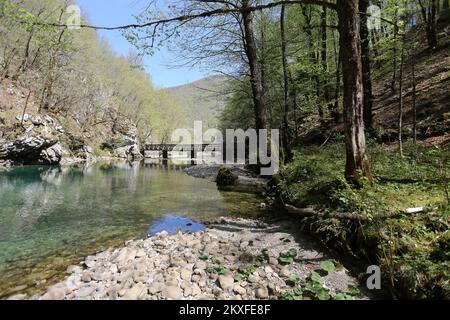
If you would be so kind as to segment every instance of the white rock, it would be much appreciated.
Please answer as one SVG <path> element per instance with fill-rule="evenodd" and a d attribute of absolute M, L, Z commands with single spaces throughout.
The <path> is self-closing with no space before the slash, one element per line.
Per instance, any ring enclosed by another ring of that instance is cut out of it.
<path fill-rule="evenodd" d="M 163 296 L 167 299 L 176 300 L 180 300 L 183 296 L 182 290 L 178 287 L 176 286 L 168 286 L 164 288 L 163 292 Z"/>
<path fill-rule="evenodd" d="M 265 287 L 261 288 L 258 288 L 255 293 L 256 297 L 256 298 L 263 299 L 267 299 L 269 296 L 268 289 Z"/>
<path fill-rule="evenodd" d="M 197 262 L 195 268 L 201 270 L 205 270 L 207 267 L 207 263 L 205 261 L 201 261 L 201 260 Z M 194 273 L 196 272 L 194 269 Z"/>
<path fill-rule="evenodd" d="M 72 265 L 68 267 L 66 271 L 68 274 L 72 274 L 73 273 L 78 274 L 82 272 L 82 268 L 79 266 Z"/>
<path fill-rule="evenodd" d="M 197 296 L 201 295 L 202 292 L 201 291 L 200 287 L 196 284 L 192 284 L 191 288 L 192 290 L 192 296 Z"/>
<path fill-rule="evenodd" d="M 246 295 L 246 289 L 237 284 L 235 286 L 234 284 L 233 291 L 236 293 L 243 296 Z"/>
<path fill-rule="evenodd" d="M 112 256 L 112 262 L 115 263 L 122 264 L 126 262 L 135 258 L 136 256 L 136 250 L 127 247 L 123 247 L 113 258 Z"/>
<path fill-rule="evenodd" d="M 248 277 L 248 281 L 251 283 L 258 283 L 260 281 L 260 277 L 254 274 L 253 274 Z"/>
<path fill-rule="evenodd" d="M 141 283 L 138 283 L 124 293 L 123 298 L 125 300 L 138 300 L 148 293 L 148 291 L 147 286 Z"/>
<path fill-rule="evenodd" d="M 163 284 L 161 283 L 152 283 L 149 288 L 149 293 L 152 295 L 154 295 L 158 293 L 162 292 L 163 288 Z"/>
<path fill-rule="evenodd" d="M 180 273 L 181 279 L 184 280 L 189 281 L 191 280 L 192 272 L 186 269 L 182 269 Z"/>
<path fill-rule="evenodd" d="M 234 286 L 234 278 L 230 275 L 220 275 L 219 277 L 219 281 L 220 287 L 224 290 L 232 290 Z"/>
<path fill-rule="evenodd" d="M 7 300 L 23 300 L 28 296 L 25 294 L 17 294 L 15 295 L 14 295 L 8 298 Z"/>
<path fill-rule="evenodd" d="M 56 287 L 52 287 L 54 288 L 49 288 L 49 290 L 43 295 L 41 299 L 44 300 L 63 300 L 65 297 L 65 290 L 62 288 Z"/>

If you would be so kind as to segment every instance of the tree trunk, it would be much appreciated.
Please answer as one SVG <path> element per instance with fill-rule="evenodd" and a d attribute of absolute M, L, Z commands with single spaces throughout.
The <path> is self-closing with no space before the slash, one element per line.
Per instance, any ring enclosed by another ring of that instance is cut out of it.
<path fill-rule="evenodd" d="M 24 120 L 24 116 L 25 116 L 28 105 L 29 99 L 31 95 L 31 89 L 29 89 L 28 95 L 27 95 L 24 106 L 22 114 L 21 123 L 22 128 L 23 126 Z"/>
<path fill-rule="evenodd" d="M 416 94 L 416 85 L 415 66 L 415 61 L 413 56 L 412 61 L 412 98 L 413 118 L 413 134 L 414 144 L 418 143 L 417 142 L 417 113 Z"/>
<path fill-rule="evenodd" d="M 444 0 L 443 3 L 443 9 L 448 9 L 450 6 L 450 1 L 448 0 Z"/>
<path fill-rule="evenodd" d="M 436 47 L 438 43 L 437 34 L 437 8 L 438 8 L 437 4 L 437 0 L 431 0 L 431 10 L 429 20 L 428 42 L 430 48 L 434 48 Z"/>
<path fill-rule="evenodd" d="M 307 34 L 310 60 L 311 65 L 318 65 L 318 59 L 316 56 L 314 48 L 314 38 L 312 32 L 313 28 L 311 16 L 311 12 L 307 13 L 307 7 L 302 5 L 302 13 L 305 19 L 305 25 L 304 29 L 306 34 Z M 321 84 L 319 76 L 314 73 L 312 78 L 314 83 L 316 87 L 316 94 L 317 98 L 321 98 L 321 94 L 320 90 Z M 319 117 L 322 124 L 324 121 L 324 111 L 321 103 L 319 103 L 318 109 Z"/>
<path fill-rule="evenodd" d="M 428 45 L 430 49 L 432 49 L 437 46 L 438 43 L 436 27 L 437 27 L 437 0 L 428 1 L 429 6 L 428 6 L 420 1 L 419 0 L 419 4 L 421 9 L 422 18 L 426 26 L 426 33 Z"/>
<path fill-rule="evenodd" d="M 267 129 L 267 106 L 265 94 L 263 88 L 263 83 L 260 65 L 258 59 L 256 42 L 254 37 L 253 24 L 253 16 L 251 11 L 243 11 L 242 15 L 245 35 L 245 50 L 249 65 L 250 71 L 252 92 L 254 105 L 256 130 Z M 249 8 L 251 4 L 249 0 L 243 0 L 243 8 Z"/>
<path fill-rule="evenodd" d="M 399 151 L 400 155 L 402 158 L 404 157 L 403 150 L 402 132 L 403 128 L 403 100 L 404 102 L 403 95 L 403 80 L 404 58 L 404 43 L 402 43 L 401 58 L 400 64 L 399 85 L 399 108 L 398 129 L 398 137 Z"/>
<path fill-rule="evenodd" d="M 262 91 L 266 96 L 268 91 L 267 88 L 266 65 L 266 39 L 265 32 L 264 17 L 262 12 L 261 14 L 260 26 L 261 34 L 260 32 L 261 40 L 260 38 L 261 46 L 260 51 L 259 64 L 261 72 L 261 79 Z M 273 111 L 270 105 L 268 103 L 267 106 L 267 123 L 270 124 L 273 118 Z"/>
<path fill-rule="evenodd" d="M 366 178 L 371 183 L 373 179 L 370 168 L 370 164 L 366 154 L 366 142 L 363 117 L 364 105 L 364 96 L 362 64 L 361 53 L 361 44 L 359 30 L 359 19 L 358 0 L 337 0 L 337 10 L 339 21 L 340 43 L 340 47 L 342 54 L 342 60 L 344 84 L 344 113 L 345 127 L 346 149 L 346 166 L 345 175 L 348 182 L 358 186 L 364 185 L 361 177 Z"/>
<path fill-rule="evenodd" d="M 284 104 L 283 127 L 283 141 L 284 159 L 285 163 L 292 161 L 292 151 L 290 146 L 291 140 L 291 136 L 289 126 L 289 91 L 289 76 L 287 56 L 287 48 L 285 30 L 285 14 L 286 6 L 282 4 L 281 10 L 280 21 L 280 25 L 282 60 L 283 76 L 284 88 Z"/>
<path fill-rule="evenodd" d="M 398 31 L 398 27 L 396 24 L 394 27 L 394 38 L 393 57 L 393 74 L 391 84 L 391 90 L 394 94 L 395 90 L 395 87 L 397 75 L 397 43 Z"/>
<path fill-rule="evenodd" d="M 333 108 L 333 104 L 334 103 L 330 102 L 331 98 L 331 93 L 332 89 L 330 86 L 328 79 L 328 53 L 327 40 L 328 36 L 327 31 L 327 8 L 324 6 L 322 10 L 321 17 L 321 57 L 322 69 L 325 75 L 323 80 L 322 87 L 323 87 L 324 99 L 327 105 L 327 109 L 330 110 Z"/>
<path fill-rule="evenodd" d="M 337 47 L 335 42 L 336 69 L 336 76 L 335 95 L 334 99 L 335 97 L 334 105 L 332 110 L 330 110 L 330 113 L 333 119 L 336 124 L 339 123 L 340 119 L 339 106 L 340 91 L 341 85 L 341 69 L 342 63 L 341 50 Z"/>
<path fill-rule="evenodd" d="M 364 89 L 364 119 L 366 131 L 372 129 L 373 125 L 373 96 L 372 91 L 371 68 L 370 55 L 369 32 L 367 22 L 368 20 L 366 15 L 362 15 L 360 21 L 360 34 L 361 38 L 362 58 L 363 83 Z M 359 0 L 359 11 L 365 13 L 367 11 L 369 4 L 368 0 Z"/>

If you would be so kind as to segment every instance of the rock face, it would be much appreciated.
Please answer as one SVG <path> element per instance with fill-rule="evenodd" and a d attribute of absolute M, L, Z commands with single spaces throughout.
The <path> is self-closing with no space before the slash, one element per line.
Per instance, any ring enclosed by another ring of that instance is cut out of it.
<path fill-rule="evenodd" d="M 59 134 L 65 131 L 56 123 L 56 121 L 48 115 L 43 118 L 39 116 L 33 117 L 26 115 L 19 115 L 15 118 L 22 123 L 26 128 L 24 134 L 13 141 L 0 144 L 0 161 L 8 161 L 14 164 L 58 164 L 61 160 L 63 153 L 63 149 L 59 141 Z"/>
<path fill-rule="evenodd" d="M 139 145 L 137 139 L 137 131 L 136 126 L 132 125 L 127 132 L 123 134 L 125 146 L 118 148 L 114 149 L 114 156 L 121 158 L 133 160 L 138 160 L 144 158 L 140 151 Z"/>
<path fill-rule="evenodd" d="M 114 152 L 114 156 L 120 158 L 124 159 L 128 159 L 130 158 L 133 160 L 137 160 L 143 157 L 141 153 L 137 144 L 133 144 L 133 145 L 123 147 L 115 149 Z"/>
<path fill-rule="evenodd" d="M 62 148 L 57 140 L 47 139 L 40 136 L 24 136 L 12 142 L 4 144 L 0 146 L 0 159 L 9 160 L 15 163 L 26 164 L 57 164 L 60 162 L 62 155 Z"/>

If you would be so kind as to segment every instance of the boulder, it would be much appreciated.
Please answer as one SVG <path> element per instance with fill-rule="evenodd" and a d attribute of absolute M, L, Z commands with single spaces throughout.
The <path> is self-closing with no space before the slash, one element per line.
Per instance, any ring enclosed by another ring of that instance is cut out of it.
<path fill-rule="evenodd" d="M 182 291 L 179 287 L 175 286 L 166 286 L 163 290 L 163 296 L 167 299 L 174 300 L 178 300 L 182 299 L 183 295 L 183 293 Z"/>
<path fill-rule="evenodd" d="M 114 156 L 119 158 L 136 160 L 144 158 L 140 152 L 139 148 L 137 144 L 132 144 L 134 145 L 130 145 L 123 147 L 118 148 L 113 151 Z"/>
<path fill-rule="evenodd" d="M 27 114 L 22 115 L 24 116 L 20 115 L 17 115 L 16 117 L 17 121 L 22 122 L 22 121 L 24 122 L 28 122 L 30 120 L 30 116 Z"/>
<path fill-rule="evenodd" d="M 58 164 L 61 159 L 63 151 L 61 146 L 57 140 L 46 138 L 39 136 L 30 136 L 26 135 L 14 140 L 16 141 L 0 145 L 0 160 L 9 160 L 15 163 L 28 164 Z"/>
<path fill-rule="evenodd" d="M 55 164 L 59 164 L 62 158 L 63 153 L 63 149 L 60 143 L 57 143 L 49 148 L 42 151 L 40 155 L 40 162 L 47 164 L 53 165 Z"/>
<path fill-rule="evenodd" d="M 131 289 L 127 290 L 123 296 L 123 299 L 126 300 L 138 300 L 143 298 L 148 292 L 147 286 L 141 283 L 137 283 L 139 284 L 134 285 Z"/>
<path fill-rule="evenodd" d="M 31 118 L 31 121 L 33 125 L 38 126 L 44 125 L 44 123 L 43 119 L 39 116 L 36 116 Z"/>
<path fill-rule="evenodd" d="M 220 276 L 219 277 L 219 283 L 221 288 L 226 291 L 227 290 L 232 290 L 234 286 L 234 280 L 233 276 L 229 275 L 222 275 Z"/>
<path fill-rule="evenodd" d="M 229 168 L 223 167 L 221 169 L 220 167 L 216 180 L 216 182 L 219 187 L 223 187 L 235 185 L 235 184 L 238 179 L 239 178 L 235 175 L 233 173 Z"/>

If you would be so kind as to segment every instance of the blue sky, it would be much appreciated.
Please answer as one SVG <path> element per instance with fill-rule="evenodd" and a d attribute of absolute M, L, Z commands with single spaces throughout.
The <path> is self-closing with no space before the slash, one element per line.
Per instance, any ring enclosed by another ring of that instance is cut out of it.
<path fill-rule="evenodd" d="M 135 22 L 133 16 L 141 10 L 144 2 L 137 0 L 76 0 L 83 12 L 87 14 L 91 24 L 102 26 L 113 26 L 126 24 Z M 174 60 L 174 56 L 165 48 L 160 48 L 153 56 L 145 57 L 146 70 L 151 76 L 155 85 L 160 88 L 169 87 L 185 84 L 202 78 L 206 76 L 206 72 L 198 69 L 184 68 L 180 68 L 174 69 L 167 66 L 170 62 Z M 118 31 L 99 31 L 100 36 L 107 39 L 117 54 L 126 55 L 130 50 L 134 48 Z"/>

